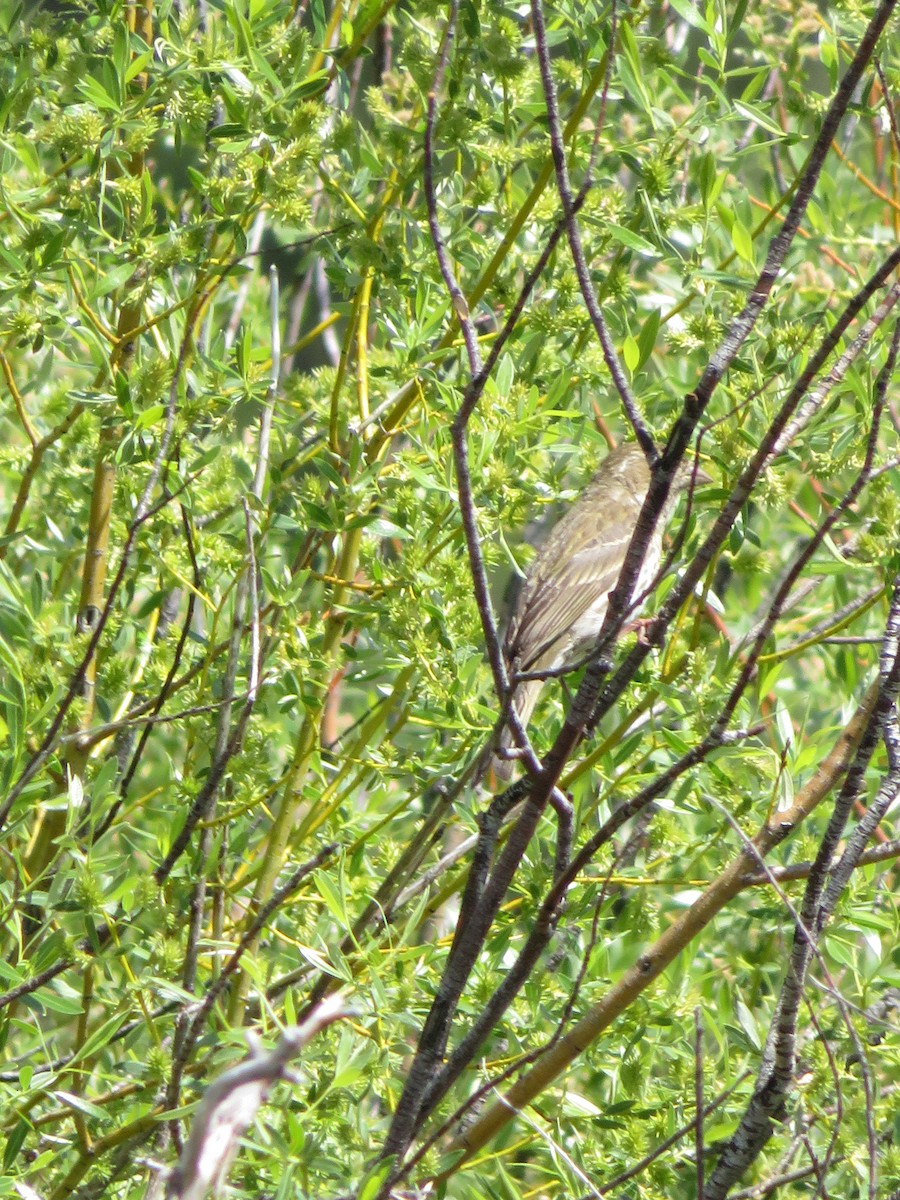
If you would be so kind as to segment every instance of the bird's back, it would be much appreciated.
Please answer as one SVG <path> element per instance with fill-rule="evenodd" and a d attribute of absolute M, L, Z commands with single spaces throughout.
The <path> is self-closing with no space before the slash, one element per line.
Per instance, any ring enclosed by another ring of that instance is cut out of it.
<path fill-rule="evenodd" d="M 616 584 L 649 483 L 649 471 L 640 448 L 629 444 L 610 453 L 578 501 L 554 528 L 529 571 L 506 636 L 505 651 L 509 664 L 517 662 L 519 671 L 547 670 L 563 665 L 582 642 L 596 635 L 605 614 L 608 593 Z"/>

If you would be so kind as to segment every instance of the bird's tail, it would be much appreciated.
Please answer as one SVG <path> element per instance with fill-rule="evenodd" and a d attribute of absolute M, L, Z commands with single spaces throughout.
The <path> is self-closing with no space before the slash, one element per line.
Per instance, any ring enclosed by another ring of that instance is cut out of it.
<path fill-rule="evenodd" d="M 522 725 L 527 727 L 543 686 L 543 680 L 529 680 L 519 685 L 512 700 Z M 498 752 L 492 756 L 490 769 L 498 784 L 507 785 L 514 774 L 515 760 L 507 757 Z M 508 724 L 502 732 L 499 745 L 501 751 L 511 748 L 514 744 L 511 730 Z"/>

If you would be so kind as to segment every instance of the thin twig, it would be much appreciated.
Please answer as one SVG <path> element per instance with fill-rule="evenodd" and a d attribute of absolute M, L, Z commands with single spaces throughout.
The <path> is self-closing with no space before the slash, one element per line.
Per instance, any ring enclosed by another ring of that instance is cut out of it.
<path fill-rule="evenodd" d="M 671 1135 L 658 1145 L 651 1152 L 632 1167 L 604 1184 L 598 1190 L 601 1196 L 607 1195 L 635 1177 L 656 1161 L 670 1148 L 694 1129 L 697 1119 L 696 1115 L 681 1126 Z M 718 1109 L 732 1094 L 748 1076 L 750 1072 L 743 1072 L 734 1084 L 717 1095 L 702 1111 L 699 1115 L 704 1120 Z M 588 1200 L 585 1196 L 579 1200 Z"/>
<path fill-rule="evenodd" d="M 694 1008 L 694 1058 L 695 1062 L 694 1077 L 695 1118 L 694 1135 L 696 1179 L 696 1190 L 697 1200 L 704 1200 L 705 1194 L 704 1169 L 704 1086 L 703 1063 L 703 1028 L 702 1011 L 699 1005 Z"/>
<path fill-rule="evenodd" d="M 294 895 L 306 878 L 332 858 L 339 848 L 337 843 L 331 842 L 322 847 L 317 854 L 297 868 L 260 909 L 253 921 L 248 925 L 231 955 L 223 965 L 219 975 L 208 989 L 202 1001 L 191 1016 L 190 1024 L 179 1049 L 179 1063 L 173 1062 L 173 1076 L 177 1067 L 183 1068 L 195 1044 L 214 1005 L 239 967 L 244 954 L 267 924 L 271 916 L 289 899 Z"/>
<path fill-rule="evenodd" d="M 50 755 L 69 709 L 79 695 L 130 564 L 138 534 L 145 523 L 174 498 L 168 494 L 154 507 L 152 499 L 167 460 L 174 432 L 179 388 L 190 346 L 193 326 L 190 322 L 184 332 L 169 391 L 160 445 L 128 529 L 118 566 L 108 590 L 104 605 L 92 627 L 88 644 L 54 716 L 39 746 L 10 790 L 0 810 L 0 829 L 4 826 L 14 803 Z M 194 308 L 195 319 L 202 306 L 200 301 Z"/>
<path fill-rule="evenodd" d="M 260 656 L 258 574 L 253 545 L 253 532 L 257 525 L 249 509 L 245 507 L 248 535 L 248 565 L 242 573 L 236 591 L 228 656 L 221 686 L 224 701 L 219 711 L 211 765 L 203 785 L 162 863 L 157 867 L 154 876 L 159 884 L 168 877 L 175 863 L 187 847 L 194 830 L 201 821 L 208 821 L 213 809 L 217 792 L 229 762 L 238 751 L 258 697 L 260 668 Z M 262 503 L 268 473 L 271 425 L 280 379 L 281 355 L 280 351 L 279 292 L 277 271 L 270 272 L 270 344 L 272 363 L 271 381 L 261 415 L 252 493 L 258 504 Z M 249 682 L 245 699 L 233 731 L 231 727 L 232 706 L 236 698 L 235 688 L 248 603 L 252 595 L 254 629 L 248 673 Z"/>
<path fill-rule="evenodd" d="M 640 413 L 594 291 L 576 220 L 566 158 L 565 146 L 547 40 L 542 0 L 532 0 L 531 9 L 536 51 L 542 82 L 547 113 L 552 156 L 556 174 L 557 188 L 562 205 L 569 245 L 583 299 L 598 338 L 608 370 L 632 429 L 651 466 L 655 464 L 658 452 L 651 435 Z"/>

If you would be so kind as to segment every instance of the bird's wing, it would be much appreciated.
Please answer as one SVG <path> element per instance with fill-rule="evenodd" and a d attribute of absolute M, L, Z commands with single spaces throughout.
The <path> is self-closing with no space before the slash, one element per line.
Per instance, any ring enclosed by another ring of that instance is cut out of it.
<path fill-rule="evenodd" d="M 592 540 L 565 562 L 556 564 L 553 570 L 539 571 L 526 585 L 507 639 L 507 652 L 510 662 L 518 657 L 520 670 L 527 671 L 561 664 L 572 645 L 570 635 L 573 626 L 588 610 L 600 605 L 617 582 L 631 535 L 631 529 L 607 530 L 602 536 Z M 602 621 L 603 611 L 596 614 L 598 624 Z"/>
<path fill-rule="evenodd" d="M 590 610 L 598 629 L 605 612 L 606 596 L 616 584 L 646 492 L 649 474 L 641 453 L 630 446 L 611 452 L 592 481 L 575 504 L 553 530 L 531 567 L 507 633 L 504 650 L 510 663 L 518 659 L 520 670 L 545 669 L 562 665 L 577 640 L 573 625 Z"/>

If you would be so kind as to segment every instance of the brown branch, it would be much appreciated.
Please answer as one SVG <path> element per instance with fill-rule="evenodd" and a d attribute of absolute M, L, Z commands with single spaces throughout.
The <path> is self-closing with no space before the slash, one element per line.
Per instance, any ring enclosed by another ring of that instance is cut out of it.
<path fill-rule="evenodd" d="M 897 634 L 900 627 L 900 578 L 897 580 L 885 639 L 877 701 L 835 804 L 810 873 L 796 926 L 791 956 L 762 1059 L 757 1084 L 738 1127 L 723 1150 L 709 1184 L 709 1200 L 721 1200 L 759 1154 L 773 1132 L 773 1121 L 782 1118 L 795 1067 L 796 1028 L 806 975 L 820 933 L 856 863 L 851 855 L 849 869 L 826 887 L 827 876 L 853 806 L 861 790 L 866 769 L 895 708 L 900 681 L 900 657 L 897 653 Z M 900 344 L 900 323 L 896 325 L 888 356 L 877 381 L 872 426 L 868 436 L 864 465 L 840 506 L 832 510 L 821 527 L 828 526 L 838 509 L 854 501 L 872 468 L 880 420 Z M 900 773 L 892 779 L 867 816 L 873 828 L 900 788 Z M 864 840 L 856 839 L 856 858 L 861 854 L 872 828 L 867 828 Z M 864 1071 L 867 1097 L 867 1111 L 871 1111 L 870 1084 Z M 870 1161 L 875 1161 L 870 1132 Z M 856 1033 L 848 1019 L 851 1037 Z"/>
<path fill-rule="evenodd" d="M 605 688 L 591 716 L 590 724 L 594 725 L 608 712 L 652 650 L 662 644 L 667 629 L 686 600 L 693 593 L 724 544 L 738 514 L 742 510 L 767 463 L 779 450 L 785 430 L 801 405 L 811 384 L 860 310 L 885 283 L 900 264 L 900 247 L 892 252 L 848 303 L 796 381 L 761 441 L 758 449 L 724 503 L 712 527 L 646 630 L 644 638 L 634 646 Z M 868 342 L 878 325 L 885 320 L 900 298 L 900 286 L 894 286 L 845 355 L 841 361 L 857 356 Z M 583 687 L 589 700 L 603 674 L 599 667 L 588 669 Z M 824 401 L 825 393 L 819 390 L 819 403 Z M 591 692 L 585 688 L 589 681 Z"/>
<path fill-rule="evenodd" d="M 47 450 L 65 435 L 85 411 L 85 405 L 78 401 L 60 422 L 33 446 L 29 461 L 22 474 L 20 485 L 4 528 L 4 544 L 0 545 L 0 562 L 6 557 L 12 537 L 17 531 L 33 484 Z"/>
<path fill-rule="evenodd" d="M 695 1114 L 694 1137 L 697 1200 L 705 1200 L 704 1159 L 704 1084 L 703 1061 L 703 1025 L 701 1008 L 697 1005 L 694 1010 L 694 1056 L 695 1060 L 694 1081 Z"/>
<path fill-rule="evenodd" d="M 340 996 L 333 996 L 321 1004 L 302 1025 L 285 1029 L 273 1049 L 265 1054 L 258 1044 L 252 1043 L 250 1057 L 222 1074 L 209 1085 L 194 1116 L 191 1131 L 182 1154 L 167 1183 L 167 1195 L 175 1200 L 200 1200 L 210 1188 L 217 1194 L 224 1184 L 241 1136 L 249 1126 L 272 1085 L 279 1080 L 289 1078 L 288 1063 L 299 1055 L 312 1038 L 334 1021 L 354 1015 Z"/>
<path fill-rule="evenodd" d="M 651 466 L 655 463 L 658 453 L 652 437 L 641 415 L 616 351 L 613 341 L 593 288 L 576 219 L 566 157 L 563 132 L 553 77 L 541 0 L 532 0 L 531 8 L 537 58 L 540 69 L 547 113 L 552 156 L 557 180 L 557 188 L 562 204 L 566 233 L 582 296 L 602 350 L 603 357 L 632 429 Z"/>
<path fill-rule="evenodd" d="M 483 1146 L 512 1118 L 516 1110 L 531 1102 L 595 1040 L 662 972 L 743 887 L 749 870 L 756 871 L 756 856 L 765 857 L 801 824 L 843 776 L 868 723 L 880 690 L 874 684 L 827 756 L 811 778 L 797 794 L 790 808 L 776 815 L 775 823 L 766 823 L 753 839 L 753 854 L 744 848 L 693 904 L 645 951 L 598 1003 L 587 1012 L 546 1056 L 542 1056 L 531 1070 L 513 1086 L 503 1102 L 494 1103 L 465 1133 L 454 1139 L 449 1148 L 463 1153 L 453 1170 Z"/>

